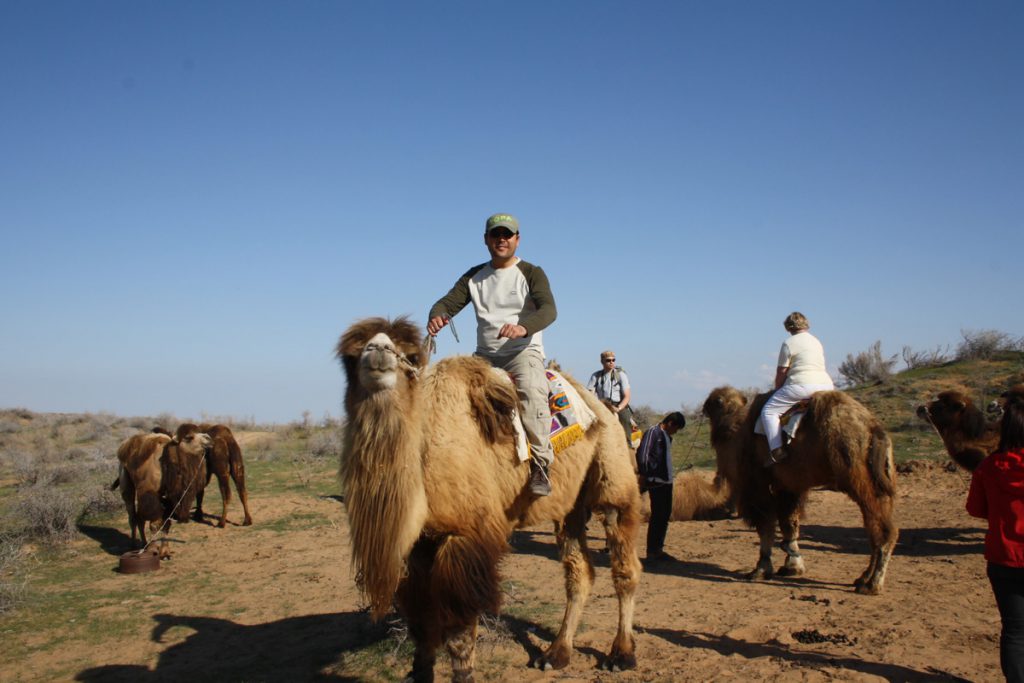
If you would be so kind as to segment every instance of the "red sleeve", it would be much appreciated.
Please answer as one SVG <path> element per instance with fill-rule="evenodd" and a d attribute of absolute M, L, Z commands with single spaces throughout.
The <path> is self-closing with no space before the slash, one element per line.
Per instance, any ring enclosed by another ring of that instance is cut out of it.
<path fill-rule="evenodd" d="M 984 477 L 980 467 L 973 474 L 966 502 L 966 510 L 971 516 L 988 519 L 988 506 L 982 479 Z"/>

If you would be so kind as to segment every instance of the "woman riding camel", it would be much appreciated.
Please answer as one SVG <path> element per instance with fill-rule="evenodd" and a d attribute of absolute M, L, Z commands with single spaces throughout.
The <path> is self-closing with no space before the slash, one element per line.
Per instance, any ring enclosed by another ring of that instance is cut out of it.
<path fill-rule="evenodd" d="M 791 335 L 782 345 L 779 356 L 775 381 L 775 391 L 765 404 L 760 417 L 763 430 L 768 440 L 769 454 L 764 466 L 769 467 L 785 458 L 787 454 L 783 448 L 780 418 L 790 407 L 818 392 L 834 389 L 833 381 L 827 372 L 823 347 L 819 340 L 809 333 L 810 324 L 801 312 L 793 312 L 784 320 L 784 327 Z"/>

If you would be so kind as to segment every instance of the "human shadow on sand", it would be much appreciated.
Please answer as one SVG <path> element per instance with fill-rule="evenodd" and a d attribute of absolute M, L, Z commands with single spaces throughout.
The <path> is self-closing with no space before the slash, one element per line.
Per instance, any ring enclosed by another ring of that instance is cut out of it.
<path fill-rule="evenodd" d="M 901 528 L 895 552 L 897 556 L 925 557 L 930 556 L 971 555 L 981 554 L 984 549 L 984 531 L 979 529 L 952 527 Z M 816 525 L 800 525 L 800 544 L 803 549 L 866 555 L 869 547 L 866 531 L 863 527 L 847 527 Z"/>
<path fill-rule="evenodd" d="M 687 648 L 712 650 L 724 656 L 738 655 L 747 659 L 766 657 L 786 661 L 798 666 L 816 669 L 823 666 L 843 669 L 848 671 L 882 678 L 889 681 L 910 683 L 964 681 L 955 675 L 932 668 L 924 671 L 900 665 L 866 660 L 850 656 L 794 649 L 782 644 L 749 642 L 722 635 L 656 628 L 645 629 L 638 627 L 637 631 L 659 637 L 672 644 Z"/>
<path fill-rule="evenodd" d="M 219 618 L 154 614 L 155 625 L 151 635 L 152 642 L 162 643 L 169 631 L 183 629 L 192 631 L 184 639 L 163 649 L 153 669 L 138 664 L 108 665 L 89 668 L 78 673 L 74 680 L 96 682 L 137 682 L 177 680 L 200 681 L 257 681 L 270 683 L 300 681 L 354 681 L 359 679 L 337 673 L 343 667 L 346 654 L 384 640 L 389 636 L 386 623 L 373 623 L 365 612 L 343 612 L 289 618 L 258 625 L 243 625 Z M 175 640 L 183 635 L 177 632 Z"/>

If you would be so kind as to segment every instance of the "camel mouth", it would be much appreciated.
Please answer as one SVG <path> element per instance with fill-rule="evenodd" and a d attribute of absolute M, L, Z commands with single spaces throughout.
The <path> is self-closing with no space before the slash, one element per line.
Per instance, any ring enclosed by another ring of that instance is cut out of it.
<path fill-rule="evenodd" d="M 927 405 L 921 405 L 917 407 L 916 413 L 919 418 L 927 420 L 930 419 L 930 413 L 929 409 Z"/>
<path fill-rule="evenodd" d="M 360 383 L 367 391 L 374 392 L 393 389 L 397 386 L 397 372 L 393 369 L 386 369 L 367 367 L 364 365 L 359 368 Z"/>

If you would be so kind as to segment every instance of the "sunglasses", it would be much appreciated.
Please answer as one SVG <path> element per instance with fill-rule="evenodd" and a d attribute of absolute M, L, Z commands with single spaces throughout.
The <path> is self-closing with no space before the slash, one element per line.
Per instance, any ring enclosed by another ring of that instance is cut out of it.
<path fill-rule="evenodd" d="M 492 239 L 510 239 L 518 233 L 514 233 L 506 228 L 495 228 L 488 232 L 488 237 Z"/>
<path fill-rule="evenodd" d="M 615 362 L 616 359 L 614 358 L 604 358 L 603 357 L 602 362 Z"/>

